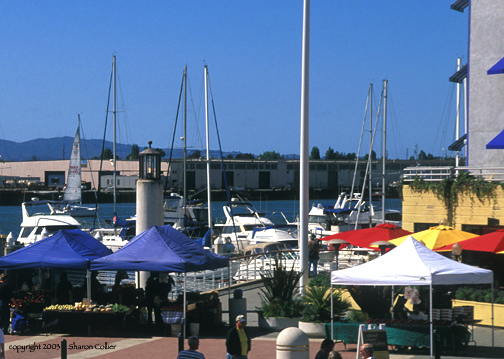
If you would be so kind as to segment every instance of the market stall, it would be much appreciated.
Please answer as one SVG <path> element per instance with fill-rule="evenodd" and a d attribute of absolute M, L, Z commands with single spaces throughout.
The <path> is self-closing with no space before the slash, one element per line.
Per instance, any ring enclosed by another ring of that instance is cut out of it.
<path fill-rule="evenodd" d="M 331 273 L 331 285 L 392 286 L 419 285 L 428 285 L 430 296 L 430 318 L 433 318 L 432 295 L 432 285 L 472 284 L 489 284 L 493 286 L 493 271 L 474 267 L 454 261 L 432 251 L 410 236 L 404 242 L 394 249 L 380 257 L 362 265 Z M 433 357 L 433 334 L 434 324 L 431 319 L 429 326 L 431 357 Z"/>
<path fill-rule="evenodd" d="M 15 270 L 19 270 L 31 268 L 53 268 L 89 270 L 89 266 L 90 260 L 112 253 L 107 247 L 90 235 L 78 229 L 67 229 L 60 230 L 53 235 L 40 240 L 26 247 L 21 248 L 14 252 L 0 258 L 0 269 Z M 24 294 L 18 290 L 13 293 L 14 299 L 16 302 L 15 312 L 22 312 L 23 316 L 33 315 L 32 320 L 39 319 L 43 308 L 49 305 L 52 298 L 52 292 L 48 291 L 39 291 L 35 292 L 28 290 Z"/>
<path fill-rule="evenodd" d="M 229 259 L 206 250 L 200 245 L 172 227 L 168 226 L 154 226 L 138 235 L 123 247 L 114 253 L 91 261 L 91 270 L 128 270 L 184 273 L 198 271 L 211 270 L 229 266 Z M 182 303 L 183 318 L 186 319 L 187 300 L 184 280 L 184 291 Z M 188 320 L 183 320 L 184 327 Z"/>

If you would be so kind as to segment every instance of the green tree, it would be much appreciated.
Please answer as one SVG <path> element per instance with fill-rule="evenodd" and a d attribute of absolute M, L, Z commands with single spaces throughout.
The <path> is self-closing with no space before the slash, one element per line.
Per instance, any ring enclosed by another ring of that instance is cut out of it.
<path fill-rule="evenodd" d="M 139 158 L 139 154 L 140 152 L 139 147 L 137 144 L 133 144 L 131 147 L 131 151 L 129 155 L 125 158 L 127 159 L 132 160 L 138 160 Z"/>
<path fill-rule="evenodd" d="M 235 156 L 235 159 L 255 159 L 255 156 L 253 154 L 249 153 L 240 153 Z"/>
<path fill-rule="evenodd" d="M 282 159 L 283 157 L 280 153 L 273 151 L 266 151 L 264 152 L 258 156 L 258 159 L 265 160 L 275 160 Z"/>
<path fill-rule="evenodd" d="M 190 155 L 189 153 L 188 158 L 197 159 L 201 157 L 202 157 L 201 152 L 200 150 L 194 150 Z"/>
<path fill-rule="evenodd" d="M 109 148 L 105 148 L 100 156 L 100 159 L 107 160 L 112 159 L 113 157 L 113 153 L 111 149 Z"/>
<path fill-rule="evenodd" d="M 329 147 L 325 154 L 325 158 L 326 160 L 330 160 L 337 159 L 336 156 L 336 152 L 330 147 Z"/>
<path fill-rule="evenodd" d="M 163 149 L 159 148 L 154 148 L 154 150 L 158 152 L 159 154 L 160 152 L 161 158 L 162 158 L 166 156 L 166 152 Z"/>
<path fill-rule="evenodd" d="M 320 160 L 320 151 L 318 147 L 316 146 L 314 146 L 311 151 L 310 158 L 310 159 L 315 160 Z"/>
<path fill-rule="evenodd" d="M 32 155 L 31 159 L 29 160 L 34 161 L 38 161 L 41 159 L 35 155 Z"/>
<path fill-rule="evenodd" d="M 373 149 L 371 152 L 371 158 L 372 160 L 376 160 L 377 158 L 376 152 Z M 366 154 L 364 157 L 365 161 L 366 160 L 369 158 L 369 154 Z"/>

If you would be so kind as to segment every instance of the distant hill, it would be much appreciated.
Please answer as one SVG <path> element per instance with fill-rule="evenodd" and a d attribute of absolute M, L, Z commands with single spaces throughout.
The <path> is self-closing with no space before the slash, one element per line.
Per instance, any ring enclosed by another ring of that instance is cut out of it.
<path fill-rule="evenodd" d="M 38 160 L 54 160 L 69 159 L 73 141 L 73 137 L 66 136 L 46 139 L 41 138 L 20 143 L 6 140 L 0 140 L 0 159 L 6 161 L 27 161 L 32 160 L 35 155 Z M 83 159 L 90 159 L 95 157 L 99 157 L 102 152 L 102 140 L 82 140 L 81 147 L 81 155 Z M 121 159 L 125 159 L 131 152 L 131 144 L 116 144 L 117 156 Z M 179 148 L 173 148 L 172 158 L 183 158 L 183 149 Z M 216 158 L 220 158 L 220 151 L 211 150 L 210 155 Z M 104 147 L 112 150 L 114 144 L 110 141 L 106 141 Z M 240 152 L 226 152 L 222 155 L 226 157 L 230 154 L 234 156 Z M 169 157 L 170 152 L 168 148 L 163 148 L 166 154 L 165 159 Z M 188 149 L 188 155 L 192 153 L 195 149 Z M 203 156 L 206 150 L 201 150 Z M 142 152 L 143 148 L 141 145 L 140 149 Z"/>

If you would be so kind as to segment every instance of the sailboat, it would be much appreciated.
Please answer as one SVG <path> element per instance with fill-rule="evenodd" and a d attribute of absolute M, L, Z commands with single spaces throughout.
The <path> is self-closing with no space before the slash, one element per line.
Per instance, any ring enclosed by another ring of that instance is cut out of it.
<path fill-rule="evenodd" d="M 363 197 L 363 193 L 355 193 L 354 189 L 360 154 L 360 143 L 354 173 L 354 177 L 350 194 L 343 192 L 339 195 L 335 205 L 325 206 L 321 204 L 314 205 L 311 209 L 309 213 L 308 227 L 310 232 L 320 237 L 335 234 L 345 231 L 376 226 L 378 224 L 387 222 L 402 227 L 402 215 L 401 211 L 385 208 L 385 191 L 382 191 L 382 208 L 378 210 L 374 209 L 372 201 L 371 186 L 371 153 L 373 146 L 374 138 L 372 124 L 372 106 L 369 111 L 370 115 L 370 153 L 364 178 L 362 191 L 364 191 L 368 178 L 369 182 L 369 203 L 364 202 Z M 383 113 L 383 154 L 387 153 L 386 152 L 385 146 L 386 142 L 387 86 L 387 80 L 384 80 L 382 97 L 384 106 Z M 385 188 L 385 155 L 383 155 L 382 174 L 382 188 Z M 368 105 L 372 105 L 372 85 L 371 83 L 368 98 Z M 361 143 L 364 130 L 364 126 L 366 122 L 366 118 L 364 118 L 361 136 Z"/>
<path fill-rule="evenodd" d="M 201 239 L 202 244 L 209 245 L 209 243 L 202 243 L 206 241 L 205 234 L 208 230 L 211 222 L 208 218 L 211 213 L 209 206 L 205 204 L 203 200 L 192 199 L 188 194 L 187 185 L 187 166 L 186 162 L 187 156 L 187 90 L 187 66 L 184 65 L 182 81 L 181 92 L 179 100 L 182 99 L 182 90 L 183 92 L 183 165 L 183 195 L 173 192 L 165 197 L 163 208 L 164 212 L 164 225 L 169 224 L 182 232 L 191 238 L 197 239 Z M 207 189 L 203 189 L 193 194 L 193 197 Z M 173 134 L 174 140 L 176 125 Z M 208 147 L 208 137 L 207 139 L 207 149 Z M 207 181 L 209 176 L 207 175 Z"/>
<path fill-rule="evenodd" d="M 80 128 L 80 117 L 79 115 L 78 126 L 74 139 L 70 158 L 70 162 L 66 185 L 63 196 L 63 200 L 60 202 L 55 202 L 53 205 L 53 211 L 57 214 L 67 214 L 76 217 L 93 217 L 96 213 L 97 207 L 82 206 L 81 159 Z"/>
<path fill-rule="evenodd" d="M 114 252 L 129 242 L 130 239 L 134 237 L 135 233 L 134 223 L 133 220 L 121 221 L 117 214 L 117 199 L 116 186 L 117 182 L 116 153 L 116 117 L 117 113 L 116 106 L 116 56 L 113 56 L 111 81 L 112 85 L 113 101 L 113 159 L 112 159 L 114 168 L 113 173 L 113 184 L 114 226 L 112 227 L 95 228 L 90 231 L 90 234 L 100 241 Z"/>

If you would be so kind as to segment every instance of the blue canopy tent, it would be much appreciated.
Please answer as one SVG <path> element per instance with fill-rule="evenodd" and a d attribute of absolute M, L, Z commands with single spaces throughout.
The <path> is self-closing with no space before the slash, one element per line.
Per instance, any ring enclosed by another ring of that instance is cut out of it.
<path fill-rule="evenodd" d="M 54 235 L 47 237 L 0 258 L 0 269 L 48 268 L 62 268 L 83 269 L 87 270 L 87 292 L 89 297 L 91 293 L 89 265 L 91 260 L 110 254 L 112 251 L 91 235 L 78 229 L 63 229 L 56 232 Z"/>
<path fill-rule="evenodd" d="M 97 259 L 92 260 L 90 265 L 92 270 L 127 270 L 144 271 L 175 272 L 182 273 L 227 267 L 229 264 L 229 259 L 206 250 L 195 241 L 186 236 L 169 225 L 165 226 L 154 226 L 138 235 L 124 246 L 114 253 Z"/>
<path fill-rule="evenodd" d="M 216 269 L 229 266 L 229 259 L 206 250 L 198 243 L 172 227 L 168 226 L 154 226 L 138 235 L 124 246 L 114 253 L 91 261 L 91 269 L 96 270 L 124 270 L 170 272 L 184 273 L 184 303 L 186 303 L 186 278 L 185 273 L 189 272 Z M 184 327 L 183 334 L 185 339 L 186 313 L 186 304 L 183 308 Z"/>
<path fill-rule="evenodd" d="M 45 268 L 58 268 L 89 269 L 90 260 L 98 258 L 112 253 L 112 251 L 89 234 L 77 229 L 63 229 L 52 235 L 0 258 L 0 269 Z"/>

